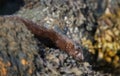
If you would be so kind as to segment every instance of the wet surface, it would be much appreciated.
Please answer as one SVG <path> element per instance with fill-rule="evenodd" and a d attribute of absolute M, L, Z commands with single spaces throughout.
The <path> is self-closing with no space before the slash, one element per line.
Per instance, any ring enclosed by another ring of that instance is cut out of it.
<path fill-rule="evenodd" d="M 64 52 L 58 48 L 57 48 L 53 46 L 47 46 L 44 44 L 52 45 L 48 43 L 50 41 L 45 39 L 41 41 L 46 42 L 45 44 L 39 40 L 34 37 L 26 27 L 24 27 L 24 23 L 14 20 L 9 20 L 5 19 L 7 20 L 0 20 L 0 25 L 2 30 L 0 30 L 1 38 L 0 40 L 6 42 L 0 42 L 0 45 L 4 47 L 0 47 L 0 54 L 1 52 L 0 58 L 1 58 L 0 62 L 0 66 L 4 66 L 0 69 L 3 75 L 7 75 L 8 74 L 12 76 L 15 75 L 32 76 L 47 76 L 45 75 L 54 76 L 62 76 L 60 75 L 69 76 L 111 76 L 111 74 L 109 73 L 104 73 L 103 70 L 99 70 L 98 71 L 99 67 L 96 68 L 97 71 L 93 70 L 92 66 L 94 66 L 94 63 L 92 63 L 90 66 L 89 62 L 93 62 L 94 62 L 93 58 L 89 54 L 88 49 L 87 49 L 83 47 L 80 47 L 85 50 L 84 53 L 86 61 L 87 62 L 79 62 L 75 60 L 75 59 Z M 10 14 L 20 16 L 20 17 L 29 19 L 39 24 L 41 24 L 42 21 L 44 26 L 47 28 L 51 28 L 51 27 L 58 32 L 60 32 L 70 38 L 76 42 L 78 42 L 80 46 L 81 42 L 81 38 L 85 37 L 88 39 L 93 40 L 93 37 L 98 26 L 97 19 L 103 14 L 104 14 L 106 8 L 107 8 L 109 1 L 107 0 L 106 1 L 102 0 L 100 4 L 100 0 L 94 1 L 96 0 L 74 0 L 76 1 L 70 0 L 42 0 L 39 1 L 37 0 L 30 1 L 30 0 L 19 1 L 22 2 L 18 5 L 13 4 L 18 0 L 14 0 L 12 4 L 11 1 L 13 0 L 9 0 L 9 5 L 7 2 L 1 7 L 0 12 L 1 15 L 6 15 Z M 10 35 L 10 37 L 5 36 L 9 30 L 8 36 Z M 12 41 L 16 43 L 11 44 L 12 43 L 8 41 Z M 18 50 L 17 51 L 13 53 L 14 49 Z M 113 0 L 112 4 L 116 3 L 118 1 L 114 2 Z M 18 32 L 16 28 L 21 29 Z M 113 12 L 114 12 L 114 9 L 109 10 Z M 2 24 L 10 26 L 9 27 L 5 26 Z M 8 9 L 12 9 L 9 12 Z M 18 23 L 18 26 L 16 26 L 16 23 Z M 21 49 L 21 46 L 23 46 L 23 49 Z M 116 4 L 115 8 L 118 7 Z M 4 8 L 8 10 L 6 10 L 2 9 Z M 30 51 L 34 49 L 34 51 Z M 28 64 L 28 62 L 30 63 L 32 64 Z M 8 47 L 9 45 L 10 44 L 10 47 Z M 17 32 L 18 36 L 16 34 Z M 20 38 L 17 37 L 19 36 Z M 6 51 L 1 51 L 4 50 Z M 22 66 L 25 65 L 27 66 Z"/>

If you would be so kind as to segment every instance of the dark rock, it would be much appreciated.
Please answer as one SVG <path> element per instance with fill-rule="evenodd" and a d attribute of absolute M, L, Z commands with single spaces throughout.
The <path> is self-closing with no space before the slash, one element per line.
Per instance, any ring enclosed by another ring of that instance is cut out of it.
<path fill-rule="evenodd" d="M 0 7 L 4 4 L 6 0 L 0 0 Z"/>

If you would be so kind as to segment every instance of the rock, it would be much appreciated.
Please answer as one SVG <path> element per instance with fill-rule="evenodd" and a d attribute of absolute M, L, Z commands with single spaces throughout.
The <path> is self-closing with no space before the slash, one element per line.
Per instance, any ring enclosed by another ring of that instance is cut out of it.
<path fill-rule="evenodd" d="M 34 35 L 30 33 L 30 32 L 21 21 L 13 19 L 12 20 L 3 18 L 4 17 L 0 17 L 0 67 L 1 65 L 0 72 L 1 76 L 7 76 L 7 75 L 11 76 L 15 76 L 19 75 L 26 76 L 24 75 L 31 76 L 33 73 L 34 75 L 35 68 L 36 70 L 35 63 L 35 56 L 38 56 L 38 49 L 36 41 L 33 36 Z"/>

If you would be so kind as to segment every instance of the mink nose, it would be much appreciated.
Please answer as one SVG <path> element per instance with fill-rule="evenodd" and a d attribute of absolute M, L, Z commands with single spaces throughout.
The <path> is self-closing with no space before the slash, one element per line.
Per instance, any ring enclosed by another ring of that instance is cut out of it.
<path fill-rule="evenodd" d="M 77 60 L 81 62 L 84 61 L 84 55 L 82 53 L 78 53 L 75 58 Z"/>

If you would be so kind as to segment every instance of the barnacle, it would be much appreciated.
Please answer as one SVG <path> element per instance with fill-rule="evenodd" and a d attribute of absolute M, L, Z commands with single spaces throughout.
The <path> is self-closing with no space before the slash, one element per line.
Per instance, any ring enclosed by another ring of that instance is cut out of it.
<path fill-rule="evenodd" d="M 98 61 L 102 61 L 102 60 L 106 61 L 106 62 L 111 64 L 115 67 L 116 67 L 120 66 L 120 62 L 119 64 L 120 60 L 120 30 L 119 32 L 120 28 L 120 11 L 119 9 L 115 12 L 117 13 L 113 13 L 105 14 L 99 18 L 98 23 L 99 25 L 95 34 L 94 37 L 95 42 L 93 42 L 84 38 L 83 40 L 82 38 L 83 45 L 89 49 L 89 53 L 90 52 L 95 55 L 97 55 L 98 58 L 97 59 Z"/>

